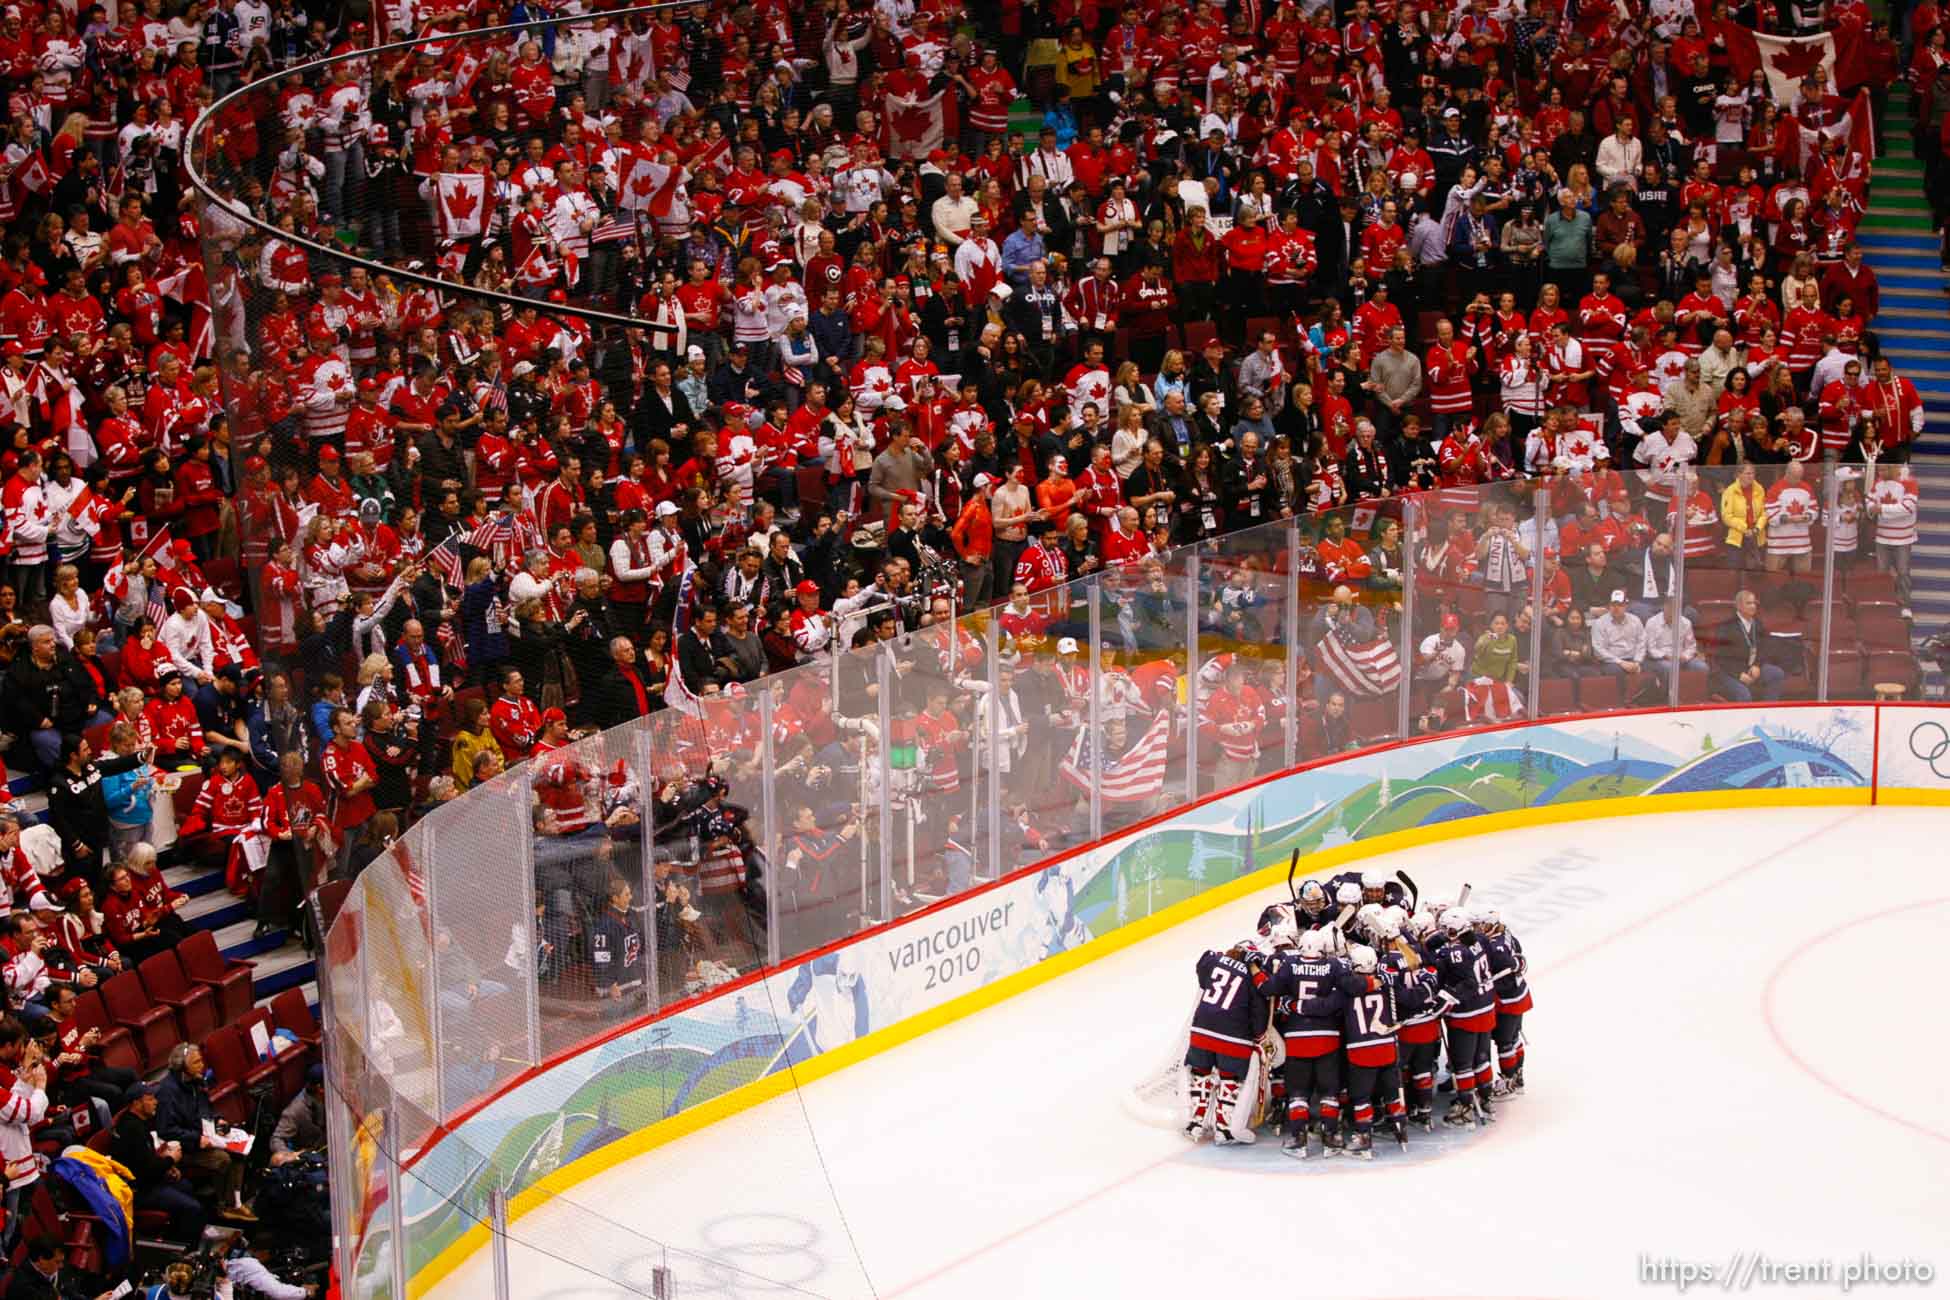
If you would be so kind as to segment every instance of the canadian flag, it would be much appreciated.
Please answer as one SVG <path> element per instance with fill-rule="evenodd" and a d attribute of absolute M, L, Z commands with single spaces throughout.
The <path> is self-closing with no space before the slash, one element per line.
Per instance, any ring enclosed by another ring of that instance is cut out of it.
<path fill-rule="evenodd" d="M 1506 721 L 1525 716 L 1525 700 L 1511 685 L 1486 676 L 1477 678 L 1465 684 L 1462 691 L 1465 719 L 1466 723 L 1493 723 Z"/>
<path fill-rule="evenodd" d="M 681 190 L 692 174 L 685 167 L 646 159 L 633 155 L 624 173 L 618 196 L 619 207 L 632 212 L 646 212 L 659 221 L 672 217 L 679 207 L 688 205 L 680 203 Z"/>
<path fill-rule="evenodd" d="M 15 174 L 21 185 L 28 192 L 38 194 L 49 186 L 51 178 L 41 154 L 37 150 L 18 166 Z"/>
<path fill-rule="evenodd" d="M 443 173 L 438 175 L 439 223 L 442 236 L 447 240 L 480 236 L 485 228 L 487 180 L 483 174 L 471 173 Z"/>
<path fill-rule="evenodd" d="M 1774 99 L 1785 106 L 1798 103 L 1801 80 L 1811 73 L 1821 72 L 1830 91 L 1860 86 L 1867 77 L 1859 30 L 1829 31 L 1817 36 L 1794 38 L 1759 34 L 1749 28 L 1730 23 L 1723 26 L 1728 45 L 1729 62 L 1741 85 L 1746 83 L 1755 67 L 1765 69 Z"/>
<path fill-rule="evenodd" d="M 896 159 L 923 160 L 930 153 L 941 148 L 946 136 L 945 92 L 926 98 L 910 98 L 890 94 L 885 97 L 885 111 L 889 134 L 888 155 Z"/>

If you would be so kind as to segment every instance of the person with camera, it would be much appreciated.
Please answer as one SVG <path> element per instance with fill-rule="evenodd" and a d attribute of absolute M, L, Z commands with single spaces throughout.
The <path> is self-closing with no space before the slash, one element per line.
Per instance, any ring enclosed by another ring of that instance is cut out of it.
<path fill-rule="evenodd" d="M 33 1150 L 31 1131 L 48 1113 L 47 1074 L 40 1047 L 29 1038 L 25 1025 L 10 1015 L 0 1021 L 0 1160 L 4 1161 L 5 1192 L 4 1197 L 5 1222 L 0 1225 L 0 1256 L 10 1254 L 23 1222 L 25 1201 L 30 1188 L 39 1179 L 39 1166 Z"/>

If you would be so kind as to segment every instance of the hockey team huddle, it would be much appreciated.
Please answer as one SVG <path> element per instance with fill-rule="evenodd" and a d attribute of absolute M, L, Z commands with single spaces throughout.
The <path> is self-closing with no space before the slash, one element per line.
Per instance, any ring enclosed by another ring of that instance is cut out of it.
<path fill-rule="evenodd" d="M 1183 1132 L 1195 1142 L 1210 1134 L 1219 1145 L 1253 1143 L 1254 1097 L 1242 1095 L 1257 1055 L 1266 1063 L 1266 1116 L 1285 1106 L 1283 1153 L 1305 1160 L 1312 1136 L 1320 1137 L 1324 1154 L 1372 1159 L 1372 1135 L 1378 1110 L 1405 1147 L 1409 1120 L 1432 1132 L 1439 1054 L 1445 1054 L 1455 1094 L 1443 1121 L 1456 1127 L 1481 1126 L 1493 1120 L 1493 1096 L 1523 1093 L 1523 1016 L 1532 1007 L 1523 948 L 1493 907 L 1467 907 L 1467 886 L 1456 904 L 1416 906 L 1412 888 L 1372 873 L 1349 872 L 1303 885 L 1290 903 L 1270 905 L 1261 915 L 1257 938 L 1201 956 L 1196 967 L 1202 995 L 1195 1006 L 1185 1058 L 1192 1110 Z M 1282 1048 L 1285 1066 L 1273 1074 Z"/>

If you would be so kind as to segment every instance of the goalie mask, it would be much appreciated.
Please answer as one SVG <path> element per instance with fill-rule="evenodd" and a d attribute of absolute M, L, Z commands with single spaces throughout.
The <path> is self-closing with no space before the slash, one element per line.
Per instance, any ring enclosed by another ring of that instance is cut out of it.
<path fill-rule="evenodd" d="M 1308 912 L 1317 914 L 1326 908 L 1329 902 L 1325 889 L 1318 881 L 1306 881 L 1300 888 L 1298 895 L 1299 905 Z"/>

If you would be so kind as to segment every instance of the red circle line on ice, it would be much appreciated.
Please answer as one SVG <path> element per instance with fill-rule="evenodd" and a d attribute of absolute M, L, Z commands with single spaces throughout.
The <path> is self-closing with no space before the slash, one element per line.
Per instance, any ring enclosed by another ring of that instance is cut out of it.
<path fill-rule="evenodd" d="M 1844 922 L 1816 935 L 1799 946 L 1770 973 L 1763 991 L 1763 1012 L 1769 1032 L 1775 1044 L 1792 1063 L 1829 1092 L 1882 1119 L 1939 1142 L 1950 1143 L 1950 1134 L 1888 1110 L 1849 1091 L 1824 1074 L 1793 1048 L 1775 1016 L 1780 980 L 1791 965 L 1805 958 L 1810 950 L 1832 941 L 1852 929 L 1886 920 L 1897 915 L 1950 904 L 1950 897 L 1897 905 Z"/>

